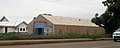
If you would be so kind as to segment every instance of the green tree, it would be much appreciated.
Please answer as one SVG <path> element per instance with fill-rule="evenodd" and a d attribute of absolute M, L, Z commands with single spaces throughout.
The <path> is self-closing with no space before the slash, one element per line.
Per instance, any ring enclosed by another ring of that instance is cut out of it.
<path fill-rule="evenodd" d="M 91 21 L 100 27 L 103 27 L 105 29 L 105 33 L 112 33 L 118 28 L 120 28 L 120 0 L 107 0 L 102 2 L 104 5 L 105 6 L 107 6 L 107 9 L 102 15 L 98 16 L 98 13 L 96 13 L 94 19 L 93 17 Z"/>

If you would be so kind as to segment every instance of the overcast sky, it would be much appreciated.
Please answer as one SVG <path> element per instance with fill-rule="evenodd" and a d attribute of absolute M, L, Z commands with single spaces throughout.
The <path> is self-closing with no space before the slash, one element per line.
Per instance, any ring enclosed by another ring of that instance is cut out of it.
<path fill-rule="evenodd" d="M 81 18 L 90 19 L 95 16 L 94 15 L 95 13 L 99 13 L 100 14 L 104 12 L 106 8 L 104 6 L 101 2 L 103 1 L 101 0 L 0 0 L 0 16 L 14 16 L 25 17 L 25 16 L 29 17 L 33 17 L 37 16 L 42 13 L 51 13 L 52 15 L 59 16 L 72 17 L 77 18 Z"/>

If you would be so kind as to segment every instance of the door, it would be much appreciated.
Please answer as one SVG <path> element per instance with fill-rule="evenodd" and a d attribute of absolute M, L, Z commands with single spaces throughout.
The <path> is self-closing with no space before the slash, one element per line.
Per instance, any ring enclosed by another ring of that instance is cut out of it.
<path fill-rule="evenodd" d="M 6 26 L 5 29 L 5 33 L 9 32 L 7 31 L 8 29 Z"/>
<path fill-rule="evenodd" d="M 41 35 L 45 34 L 44 33 L 44 29 L 46 25 L 46 23 L 44 22 L 35 22 L 34 25 L 34 34 Z"/>
<path fill-rule="evenodd" d="M 44 29 L 42 28 L 38 28 L 38 35 L 40 35 L 44 34 Z"/>

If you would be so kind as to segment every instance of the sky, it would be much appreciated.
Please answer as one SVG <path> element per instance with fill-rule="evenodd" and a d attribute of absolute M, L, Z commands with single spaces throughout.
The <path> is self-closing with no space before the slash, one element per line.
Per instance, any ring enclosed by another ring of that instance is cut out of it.
<path fill-rule="evenodd" d="M 94 17 L 95 13 L 99 13 L 100 14 L 105 13 L 103 12 L 107 9 L 106 8 L 102 3 L 103 0 L 0 0 L 0 16 L 9 16 L 14 17 L 12 16 L 21 17 L 35 17 L 39 15 L 40 14 L 46 13 L 51 14 L 54 16 L 63 16 L 68 17 L 79 18 L 90 19 Z"/>

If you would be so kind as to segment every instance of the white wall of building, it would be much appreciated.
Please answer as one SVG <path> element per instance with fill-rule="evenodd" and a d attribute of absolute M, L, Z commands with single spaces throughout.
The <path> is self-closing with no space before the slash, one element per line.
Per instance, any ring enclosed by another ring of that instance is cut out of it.
<path fill-rule="evenodd" d="M 12 32 L 27 32 L 27 25 L 24 23 L 22 23 L 17 26 L 19 27 L 7 27 L 7 33 Z M 0 27 L 0 33 L 5 33 L 5 27 Z M 21 29 L 22 29 L 22 30 L 21 31 Z"/>
<path fill-rule="evenodd" d="M 27 32 L 27 25 L 24 23 L 20 23 L 22 24 L 19 24 L 16 30 L 18 31 L 16 32 Z"/>
<path fill-rule="evenodd" d="M 13 27 L 8 27 L 8 32 L 15 32 L 15 28 Z"/>
<path fill-rule="evenodd" d="M 3 27 L 0 27 L 0 33 L 3 33 Z"/>
<path fill-rule="evenodd" d="M 15 32 L 15 28 L 13 27 L 7 27 L 7 33 L 11 32 Z M 5 32 L 5 27 L 1 28 L 0 27 L 0 31 L 1 29 L 4 34 Z"/>
<path fill-rule="evenodd" d="M 5 27 L 3 27 L 3 33 L 5 33 Z"/>

